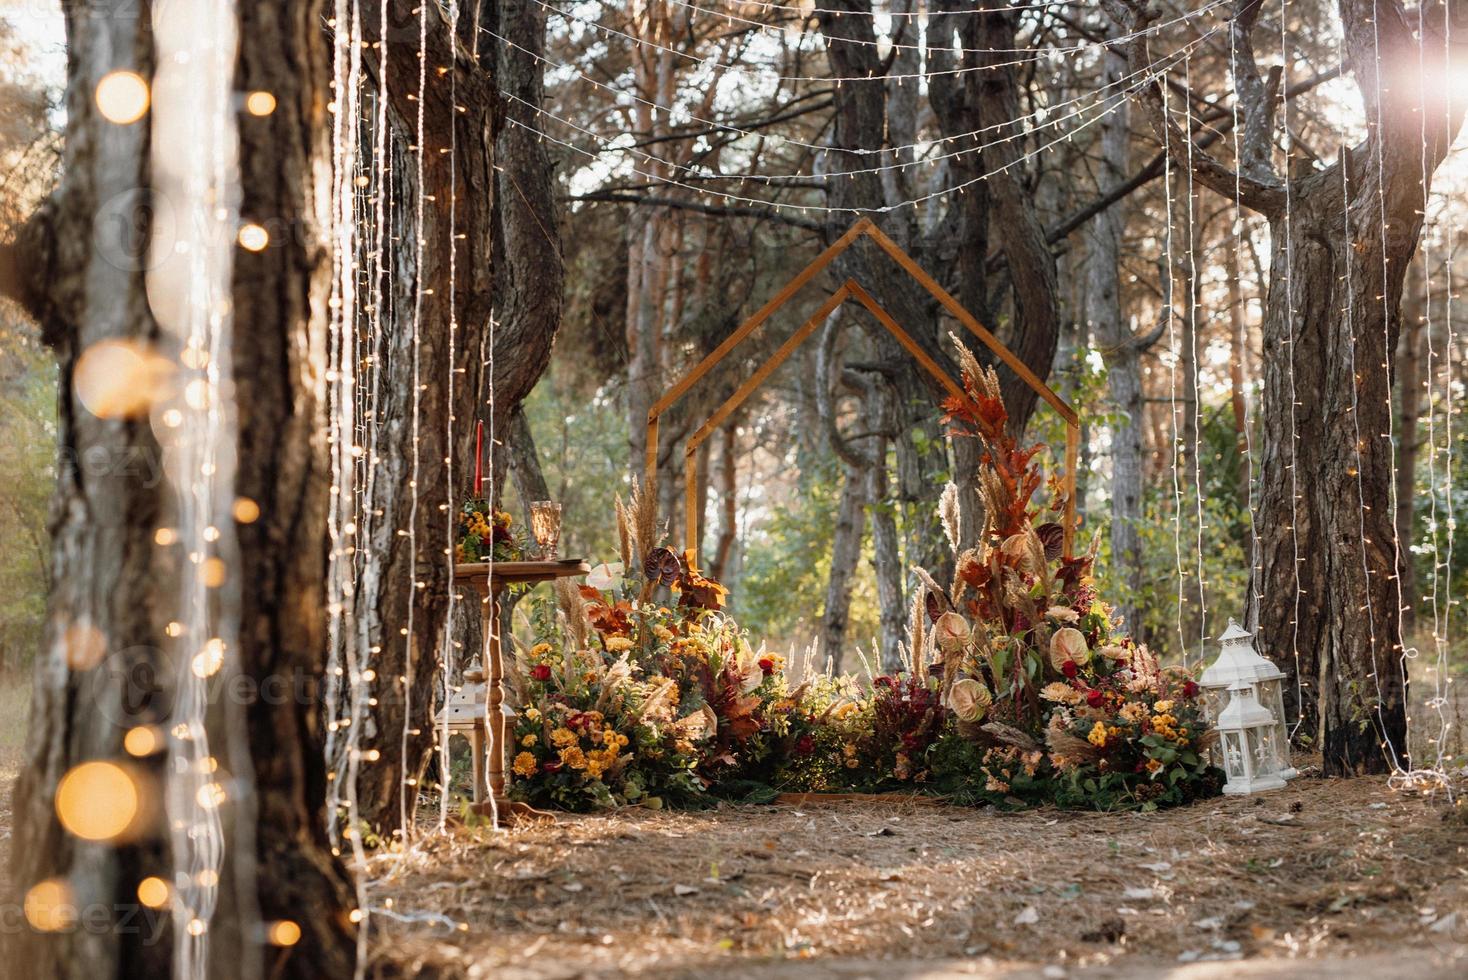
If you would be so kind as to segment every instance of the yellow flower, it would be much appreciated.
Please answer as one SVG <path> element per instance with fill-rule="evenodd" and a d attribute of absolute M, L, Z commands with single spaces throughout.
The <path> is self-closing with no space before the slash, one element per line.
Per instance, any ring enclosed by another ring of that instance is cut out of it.
<path fill-rule="evenodd" d="M 575 733 L 566 728 L 562 727 L 555 730 L 550 734 L 551 741 L 557 748 L 573 745 L 577 742 L 577 737 Z"/>
<path fill-rule="evenodd" d="M 524 712 L 524 715 L 526 719 L 533 722 L 541 719 L 541 712 L 536 708 L 532 706 L 527 706 Z"/>
<path fill-rule="evenodd" d="M 537 659 L 552 650 L 552 645 L 547 642 L 541 642 L 532 646 L 529 652 L 529 656 L 533 659 Z"/>
<path fill-rule="evenodd" d="M 1108 734 L 1106 725 L 1102 721 L 1097 721 L 1091 730 L 1087 737 L 1088 741 L 1095 746 L 1104 748 L 1107 742 Z"/>
<path fill-rule="evenodd" d="M 559 756 L 562 763 L 571 768 L 577 770 L 585 769 L 587 765 L 587 759 L 584 753 L 578 746 L 573 745 L 561 749 Z"/>
<path fill-rule="evenodd" d="M 629 743 L 629 738 L 625 735 L 619 734 L 617 737 L 618 747 L 626 747 Z"/>
<path fill-rule="evenodd" d="M 1170 713 L 1174 707 L 1174 703 L 1170 700 L 1159 700 L 1154 706 L 1154 712 L 1160 715 Z"/>
<path fill-rule="evenodd" d="M 532 733 L 523 736 L 520 743 L 522 746 L 527 748 L 532 747 L 537 743 L 537 736 Z"/>
<path fill-rule="evenodd" d="M 653 629 L 654 634 L 660 639 L 666 642 L 670 641 L 674 638 L 674 633 L 666 627 L 661 625 L 655 625 Z"/>
<path fill-rule="evenodd" d="M 1146 768 L 1149 773 L 1154 773 L 1163 768 L 1163 764 L 1159 761 L 1155 759 L 1148 759 L 1146 763 Z"/>
<path fill-rule="evenodd" d="M 523 777 L 528 777 L 534 774 L 537 769 L 537 765 L 535 757 L 530 752 L 521 752 L 516 757 L 513 764 L 513 769 L 514 773 Z"/>
<path fill-rule="evenodd" d="M 605 642 L 606 649 L 610 652 L 622 652 L 630 649 L 634 646 L 634 642 L 629 638 L 621 636 L 614 636 L 606 639 Z"/>
<path fill-rule="evenodd" d="M 1130 702 L 1122 707 L 1119 714 L 1122 719 L 1132 723 L 1138 722 L 1144 719 L 1148 713 L 1147 708 L 1143 704 L 1136 702 Z"/>

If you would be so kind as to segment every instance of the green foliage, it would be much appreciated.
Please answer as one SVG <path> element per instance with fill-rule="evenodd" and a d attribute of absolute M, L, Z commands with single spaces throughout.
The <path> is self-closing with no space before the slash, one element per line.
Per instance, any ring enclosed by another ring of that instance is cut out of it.
<path fill-rule="evenodd" d="M 803 647 L 812 640 L 824 614 L 825 595 L 830 572 L 831 549 L 844 478 L 835 463 L 801 475 L 802 489 L 787 506 L 774 509 L 751 531 L 731 609 L 751 631 L 779 650 Z M 854 572 L 847 636 L 849 643 L 861 644 L 877 634 L 879 617 L 875 593 L 875 577 L 869 562 L 863 560 Z"/>
<path fill-rule="evenodd" d="M 7 545 L 0 553 L 0 670 L 13 673 L 31 662 L 41 644 L 48 584 L 49 548 L 47 513 L 53 477 L 56 433 L 55 401 L 56 397 L 55 368 L 51 357 L 39 344 L 32 330 L 9 308 L 0 308 L 0 537 Z"/>
<path fill-rule="evenodd" d="M 625 413 L 621 400 L 602 387 L 583 397 L 562 383 L 560 368 L 553 364 L 524 403 L 551 498 L 562 503 L 562 538 L 559 551 L 564 555 L 589 556 L 595 562 L 616 560 L 618 550 L 616 526 L 605 519 L 607 501 L 627 493 L 629 486 L 626 464 L 628 449 Z M 519 521 L 528 520 L 528 502 L 516 500 L 512 508 Z"/>
<path fill-rule="evenodd" d="M 1184 640 L 1190 655 L 1197 656 L 1201 628 L 1198 582 L 1200 558 L 1209 635 L 1230 616 L 1241 619 L 1248 585 L 1250 525 L 1247 497 L 1240 480 L 1241 455 L 1231 417 L 1217 411 L 1204 416 L 1201 434 L 1201 456 L 1203 547 L 1198 547 L 1198 498 L 1180 460 L 1178 489 L 1174 489 L 1169 466 L 1163 481 L 1146 486 L 1138 529 L 1142 567 L 1141 587 L 1128 597 L 1138 621 L 1125 624 L 1134 636 L 1142 637 L 1164 662 L 1180 662 Z M 1100 527 L 1100 552 L 1094 569 L 1100 594 L 1122 596 L 1127 576 L 1111 550 L 1109 505 L 1092 513 L 1092 525 Z M 1179 579 L 1184 600 L 1179 614 Z"/>

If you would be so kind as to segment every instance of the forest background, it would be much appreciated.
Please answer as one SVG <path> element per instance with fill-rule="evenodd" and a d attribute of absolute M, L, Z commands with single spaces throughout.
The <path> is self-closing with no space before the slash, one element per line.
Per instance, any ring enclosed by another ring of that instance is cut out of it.
<path fill-rule="evenodd" d="M 564 294 L 554 358 L 501 440 L 512 511 L 543 490 L 564 503 L 565 552 L 611 561 L 617 549 L 610 501 L 628 488 L 644 449 L 643 421 L 654 398 L 821 251 L 847 205 L 893 209 L 878 222 L 1009 344 L 1049 343 L 1049 381 L 1083 418 L 1080 508 L 1083 541 L 1099 540 L 1101 593 L 1116 600 L 1131 627 L 1169 660 L 1196 659 L 1229 616 L 1244 616 L 1260 473 L 1256 469 L 1264 343 L 1260 328 L 1272 246 L 1268 223 L 1194 181 L 1128 99 L 1144 80 L 1100 40 L 1123 33 L 1095 4 L 1028 4 L 964 28 L 982 57 L 1012 65 L 985 88 L 954 83 L 975 53 L 922 50 L 912 3 L 664 3 L 527 5 L 545 21 L 544 100 L 501 96 L 501 139 L 534 136 L 553 166 L 556 227 L 540 229 L 563 253 Z M 963 466 L 935 418 L 937 396 L 872 322 L 848 309 L 836 316 L 716 433 L 699 456 L 704 564 L 731 588 L 731 612 L 776 650 L 815 646 L 848 669 L 893 658 L 914 582 L 908 570 L 943 554 L 936 496 Z M 1451 403 L 1463 393 L 1460 223 L 1465 168 L 1451 156 L 1434 180 L 1423 242 L 1407 274 L 1394 387 L 1395 511 L 1410 595 L 1460 596 L 1468 563 L 1446 517 L 1468 500 L 1442 473 L 1467 445 Z M 54 475 L 55 367 L 30 322 L 8 303 L 0 307 L 0 656 L 6 678 L 23 678 L 40 644 L 47 582 L 47 502 Z M 1368 121 L 1341 69 L 1339 26 L 1325 4 L 1258 5 L 1256 34 L 1282 46 L 1257 52 L 1284 124 L 1269 153 L 1277 168 L 1309 170 L 1361 138 Z M 11 110 L 0 125 L 1 226 L 15 228 L 55 182 L 63 117 L 60 14 L 41 3 L 0 3 L 0 98 Z M 1165 5 L 1149 56 L 1168 68 L 1173 113 L 1226 159 L 1230 153 L 1229 42 L 1218 5 Z M 683 402 L 664 423 L 662 509 L 672 528 L 682 528 L 679 443 L 825 296 L 808 290 Z M 869 12 L 846 20 L 870 42 L 828 59 L 817 22 L 832 32 L 830 7 Z M 896 270 L 859 258 L 900 320 L 912 296 Z M 880 120 L 861 120 L 838 95 L 841 87 L 877 86 Z M 1042 240 L 1048 261 L 1028 262 L 1003 226 L 1011 217 Z M 1060 449 L 1062 423 L 1042 407 L 1029 423 L 1030 437 Z M 864 75 L 863 56 L 882 68 L 882 81 L 831 81 Z M 962 6 L 935 0 L 921 9 L 934 19 Z M 868 156 L 834 149 L 840 145 L 883 145 Z M 502 170 L 501 194 L 527 193 L 515 181 Z M 901 206 L 937 192 L 923 208 Z"/>

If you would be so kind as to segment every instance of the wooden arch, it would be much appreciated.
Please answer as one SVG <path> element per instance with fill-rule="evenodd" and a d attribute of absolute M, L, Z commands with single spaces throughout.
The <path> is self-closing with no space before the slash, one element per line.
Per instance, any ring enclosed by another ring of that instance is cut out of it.
<path fill-rule="evenodd" d="M 869 237 L 905 270 L 980 341 L 1058 412 L 1067 425 L 1065 476 L 1064 555 L 1073 556 L 1076 509 L 1075 493 L 1079 446 L 1078 414 L 868 218 L 863 217 L 794 277 L 782 289 L 679 380 L 649 409 L 646 442 L 646 483 L 656 485 L 659 418 L 763 322 L 785 305 L 799 290 L 863 235 Z M 860 284 L 850 278 L 697 429 L 685 449 L 686 547 L 696 559 L 699 547 L 695 453 L 704 440 L 768 378 L 819 325 L 848 298 L 860 302 L 928 372 L 955 396 L 966 399 L 967 395 Z"/>

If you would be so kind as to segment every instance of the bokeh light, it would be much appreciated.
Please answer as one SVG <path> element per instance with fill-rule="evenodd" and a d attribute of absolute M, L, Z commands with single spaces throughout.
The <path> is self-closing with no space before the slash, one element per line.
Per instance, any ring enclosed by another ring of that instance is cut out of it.
<path fill-rule="evenodd" d="M 103 633 L 87 621 L 79 621 L 68 626 L 64 632 L 62 640 L 68 665 L 72 670 L 81 671 L 89 670 L 97 666 L 106 657 L 107 641 Z"/>
<path fill-rule="evenodd" d="M 260 513 L 259 505 L 253 499 L 241 496 L 236 499 L 233 506 L 233 517 L 239 524 L 251 524 L 258 520 Z"/>
<path fill-rule="evenodd" d="M 64 882 L 54 879 L 47 879 L 31 887 L 25 895 L 23 906 L 25 918 L 32 928 L 44 932 L 55 932 L 69 928 L 75 920 L 76 911 L 71 890 Z"/>
<path fill-rule="evenodd" d="M 96 103 L 103 117 L 114 124 L 127 125 L 141 119 L 148 110 L 150 102 L 150 91 L 147 81 L 132 71 L 114 71 L 104 76 L 98 84 L 95 93 Z"/>
<path fill-rule="evenodd" d="M 218 638 L 213 638 L 208 641 L 200 652 L 195 655 L 192 662 L 192 671 L 198 678 L 205 678 L 213 675 L 219 671 L 223 664 L 224 654 L 224 645 L 222 640 Z"/>
<path fill-rule="evenodd" d="M 277 104 L 275 97 L 270 92 L 257 90 L 249 93 L 246 99 L 245 106 L 248 113 L 254 116 L 260 117 L 267 116 L 274 112 Z"/>
<path fill-rule="evenodd" d="M 301 939 L 301 929 L 296 922 L 289 920 L 279 920 L 269 925 L 267 934 L 270 944 L 278 946 L 287 947 L 295 945 Z"/>
<path fill-rule="evenodd" d="M 270 237 L 268 232 L 263 226 L 254 223 L 248 223 L 241 226 L 238 233 L 238 241 L 240 246 L 250 252 L 261 252 L 269 245 Z"/>
<path fill-rule="evenodd" d="M 139 813 L 139 790 L 134 778 L 120 766 L 109 762 L 88 762 L 75 767 L 65 774 L 58 785 L 55 800 L 55 809 L 62 826 L 75 836 L 91 841 L 106 841 L 118 838 L 130 829 Z"/>
<path fill-rule="evenodd" d="M 162 748 L 162 738 L 160 732 L 153 726 L 144 726 L 131 727 L 124 737 L 124 749 L 132 756 L 141 758 L 152 754 Z"/>
<path fill-rule="evenodd" d="M 170 886 L 163 880 L 155 876 L 150 876 L 141 880 L 137 887 L 137 895 L 139 900 L 144 906 L 154 909 L 160 909 L 165 907 L 170 903 L 172 894 Z"/>
<path fill-rule="evenodd" d="M 145 414 L 153 402 L 163 391 L 172 367 L 171 363 L 157 355 L 144 345 L 133 341 L 110 339 L 96 342 L 83 351 L 75 365 L 73 379 L 77 397 L 88 411 L 99 418 L 109 419 L 128 418 Z"/>

